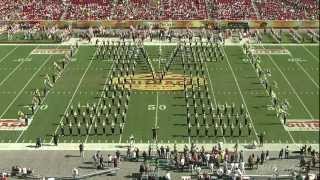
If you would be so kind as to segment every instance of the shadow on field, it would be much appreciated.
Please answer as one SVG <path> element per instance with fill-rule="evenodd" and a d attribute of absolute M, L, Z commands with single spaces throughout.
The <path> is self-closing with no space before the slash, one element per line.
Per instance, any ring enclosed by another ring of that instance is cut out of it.
<path fill-rule="evenodd" d="M 173 116 L 185 116 L 185 114 L 173 114 Z"/>
<path fill-rule="evenodd" d="M 266 95 L 258 95 L 254 97 L 261 98 L 265 98 L 269 96 Z"/>
<path fill-rule="evenodd" d="M 258 78 L 256 76 L 245 76 L 245 78 L 251 79 Z"/>
<path fill-rule="evenodd" d="M 185 107 L 187 105 L 183 104 L 172 104 L 172 107 Z"/>
<path fill-rule="evenodd" d="M 175 134 L 173 135 L 171 136 L 173 137 L 188 137 L 188 135 Z"/>
<path fill-rule="evenodd" d="M 182 123 L 176 123 L 172 125 L 176 126 L 186 126 L 186 124 Z"/>
<path fill-rule="evenodd" d="M 258 91 L 262 89 L 260 88 L 247 88 L 249 89 L 245 89 L 245 91 Z"/>
<path fill-rule="evenodd" d="M 90 166 L 78 166 L 79 169 L 96 169 L 96 167 Z"/>
<path fill-rule="evenodd" d="M 80 157 L 80 155 L 71 155 L 67 154 L 63 157 L 67 158 L 76 157 Z"/>

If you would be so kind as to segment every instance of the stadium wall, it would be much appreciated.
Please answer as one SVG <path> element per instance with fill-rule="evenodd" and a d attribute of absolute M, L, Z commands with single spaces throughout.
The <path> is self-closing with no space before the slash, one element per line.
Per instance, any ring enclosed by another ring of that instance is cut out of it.
<path fill-rule="evenodd" d="M 89 20 L 81 21 L 44 21 L 21 21 L 17 20 L 15 21 L 8 21 L 5 23 L 22 23 L 39 24 L 46 27 L 54 26 L 58 26 L 60 28 L 65 28 L 70 26 L 70 25 L 74 28 L 82 28 L 97 27 L 102 26 L 108 28 L 117 29 L 121 29 L 141 27 L 150 28 L 148 27 L 159 28 L 215 28 L 215 27 L 222 28 L 278 28 L 319 28 L 319 20 L 290 20 L 286 21 L 278 20 L 266 21 L 260 20 L 244 21 L 218 20 L 220 21 L 210 20 L 187 20 L 175 21 L 171 20 L 165 21 L 134 20 L 125 20 L 121 21 L 115 20 L 97 20 L 93 21 Z"/>

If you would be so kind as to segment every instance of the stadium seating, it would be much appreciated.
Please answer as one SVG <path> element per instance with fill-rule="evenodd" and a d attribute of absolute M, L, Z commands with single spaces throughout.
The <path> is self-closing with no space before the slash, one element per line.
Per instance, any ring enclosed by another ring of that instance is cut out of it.
<path fill-rule="evenodd" d="M 258 3 L 257 1 L 256 6 L 258 9 L 259 14 L 260 12 L 261 19 L 276 20 L 293 20 L 312 19 L 316 19 L 318 16 L 318 6 L 316 1 L 314 0 L 291 1 L 265 0 Z"/>
<path fill-rule="evenodd" d="M 39 1 L 33 0 L 31 1 L 25 1 L 21 2 L 22 7 L 22 11 L 20 13 L 20 18 L 24 20 L 58 20 L 60 19 L 63 12 L 63 4 L 61 0 L 45 0 Z"/>
<path fill-rule="evenodd" d="M 19 13 L 21 10 L 20 4 L 15 1 L 11 0 L 1 0 L 0 3 L 0 20 L 18 19 L 19 17 Z"/>
<path fill-rule="evenodd" d="M 69 20 L 141 20 L 174 20 L 213 19 L 222 20 L 226 19 L 233 20 L 253 20 L 257 19 L 278 20 L 288 20 L 315 19 L 319 19 L 319 8 L 317 0 L 301 0 L 299 1 L 285 0 L 280 1 L 276 0 L 262 0 L 258 1 L 250 0 L 2 0 L 0 3 L 0 20 L 58 20 L 62 19 Z"/>
<path fill-rule="evenodd" d="M 109 0 L 69 0 L 71 1 L 67 3 L 68 7 L 64 16 L 63 19 L 74 20 L 95 20 L 108 19 L 111 15 L 111 4 Z"/>
<path fill-rule="evenodd" d="M 204 0 L 164 0 L 163 2 L 162 0 L 164 12 L 162 20 L 163 19 L 172 19 L 176 20 L 195 19 L 206 19 L 208 18 L 206 5 Z"/>
<path fill-rule="evenodd" d="M 251 0 L 212 0 L 213 2 L 213 10 L 211 13 L 211 18 L 214 19 L 218 19 L 223 20 L 221 19 L 236 20 L 249 20 L 247 19 L 253 20 L 257 19 L 257 16 L 252 4 Z"/>

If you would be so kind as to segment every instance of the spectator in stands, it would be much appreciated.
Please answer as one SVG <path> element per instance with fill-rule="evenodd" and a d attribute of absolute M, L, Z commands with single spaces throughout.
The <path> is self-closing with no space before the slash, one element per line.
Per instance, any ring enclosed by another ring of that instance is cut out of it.
<path fill-rule="evenodd" d="M 55 146 L 59 145 L 58 144 L 58 136 L 59 135 L 55 134 L 53 136 L 53 141 Z"/>
<path fill-rule="evenodd" d="M 288 159 L 289 157 L 289 148 L 290 147 L 286 146 L 285 151 L 285 159 Z"/>
<path fill-rule="evenodd" d="M 171 175 L 169 171 L 167 171 L 165 176 L 165 180 L 171 180 Z"/>
<path fill-rule="evenodd" d="M 284 149 L 282 148 L 279 153 L 279 157 L 278 155 L 279 159 L 283 160 L 281 159 L 283 159 L 283 155 Z"/>
<path fill-rule="evenodd" d="M 143 162 L 140 166 L 139 170 L 140 176 L 140 178 L 143 174 L 145 170 L 145 168 Z"/>
<path fill-rule="evenodd" d="M 253 166 L 254 162 L 253 164 L 254 159 L 253 155 L 250 155 L 248 159 L 248 164 L 250 169 L 253 169 Z"/>
<path fill-rule="evenodd" d="M 116 157 L 119 163 L 120 163 L 121 158 L 120 157 L 120 151 L 118 149 L 116 152 Z"/>
<path fill-rule="evenodd" d="M 108 167 L 112 165 L 112 157 L 109 153 L 107 156 L 107 165 Z"/>
<path fill-rule="evenodd" d="M 266 161 L 270 159 L 269 154 L 269 150 L 267 150 L 265 156 L 265 161 Z"/>
<path fill-rule="evenodd" d="M 315 20 L 319 19 L 319 8 L 318 1 L 314 0 L 286 1 L 268 0 L 259 1 L 247 0 L 182 0 L 164 0 L 159 3 L 149 0 L 132 0 L 120 1 L 102 0 L 88 0 L 84 1 L 74 0 L 56 0 L 34 1 L 28 0 L 22 1 L 2 0 L 0 3 L 0 11 L 1 13 L 0 20 L 90 20 L 178 20 L 196 20 L 216 19 L 239 20 L 255 20 L 259 18 L 265 20 L 300 20 L 302 19 Z M 172 38 L 172 33 L 167 36 Z"/>
<path fill-rule="evenodd" d="M 75 178 L 79 176 L 79 172 L 77 168 L 73 168 L 72 173 L 73 179 L 77 179 Z"/>
<path fill-rule="evenodd" d="M 84 158 L 84 146 L 82 142 L 79 146 L 80 157 L 83 158 Z"/>
<path fill-rule="evenodd" d="M 113 167 L 116 168 L 118 167 L 118 161 L 117 157 L 114 157 L 113 160 Z"/>
<path fill-rule="evenodd" d="M 263 164 L 265 160 L 265 155 L 264 151 L 262 151 L 260 159 L 261 159 L 261 164 Z"/>
<path fill-rule="evenodd" d="M 41 138 L 39 136 L 36 140 L 36 148 L 42 147 L 41 146 Z"/>
<path fill-rule="evenodd" d="M 0 179 L 1 180 L 8 180 L 8 175 L 6 173 L 2 173 Z"/>
<path fill-rule="evenodd" d="M 104 159 L 102 153 L 99 158 L 99 162 L 98 169 L 103 169 L 104 167 Z"/>

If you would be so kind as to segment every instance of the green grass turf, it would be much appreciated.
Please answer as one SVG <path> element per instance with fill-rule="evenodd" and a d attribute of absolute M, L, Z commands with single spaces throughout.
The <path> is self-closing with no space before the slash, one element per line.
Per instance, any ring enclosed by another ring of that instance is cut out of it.
<path fill-rule="evenodd" d="M 265 43 L 277 43 L 277 42 L 272 36 L 270 32 L 266 33 L 262 33 L 262 42 Z"/>
<path fill-rule="evenodd" d="M 113 63 L 109 61 L 90 61 L 95 51 L 95 47 L 81 46 L 76 56 L 76 61 L 68 65 L 62 78 L 58 80 L 44 102 L 49 106 L 46 110 L 39 110 L 36 114 L 32 123 L 26 131 L 21 135 L 22 131 L 0 131 L 0 142 L 15 142 L 20 135 L 19 142 L 34 142 L 37 137 L 42 136 L 47 143 L 51 140 L 51 136 L 56 130 L 62 116 L 70 103 L 75 107 L 79 103 L 98 103 L 98 97 Z M 275 112 L 267 110 L 267 105 L 271 104 L 270 98 L 260 83 L 251 64 L 242 60 L 246 58 L 243 54 L 240 46 L 228 46 L 224 48 L 227 57 L 224 61 L 216 62 L 206 62 L 208 70 L 205 74 L 208 78 L 210 95 L 214 104 L 235 103 L 238 108 L 240 104 L 245 104 L 249 112 L 255 129 L 257 133 L 266 132 L 266 141 L 271 142 L 292 142 L 288 132 L 284 130 L 283 126 L 275 116 Z M 188 139 L 185 121 L 186 116 L 183 92 L 179 91 L 152 92 L 148 91 L 133 91 L 130 98 L 126 124 L 122 136 L 117 131 L 116 135 L 97 135 L 67 136 L 59 139 L 63 142 L 121 142 L 126 142 L 132 133 L 138 142 L 147 142 L 151 140 L 151 129 L 156 124 L 160 127 L 159 134 L 159 140 L 163 142 L 169 142 L 188 143 Z M 279 87 L 276 91 L 281 98 L 287 98 L 291 106 L 289 110 L 289 119 L 311 119 L 310 114 L 314 119 L 319 119 L 319 90 L 313 82 L 319 83 L 319 46 L 304 46 L 299 45 L 283 47 L 288 49 L 294 58 L 301 58 L 307 60 L 299 65 L 295 62 L 289 62 L 288 59 L 293 57 L 286 55 L 261 55 L 261 67 L 270 68 L 272 73 L 271 79 L 277 82 Z M 21 46 L 1 61 L 15 46 L 0 46 L 0 82 L 4 81 L 0 88 L 0 112 L 4 118 L 16 118 L 18 110 L 23 110 L 23 105 L 29 104 L 32 98 L 31 91 L 35 88 L 41 88 L 43 84 L 43 76 L 52 71 L 52 61 L 62 59 L 62 55 L 28 55 L 36 46 Z M 175 46 L 169 46 L 157 46 L 145 46 L 146 50 L 156 71 L 161 70 L 175 48 Z M 250 137 L 246 136 L 247 132 L 244 130 L 245 137 L 222 137 L 220 130 L 218 137 L 212 136 L 213 129 L 210 125 L 209 137 L 204 137 L 203 132 L 200 133 L 200 137 L 191 136 L 191 141 L 208 143 L 219 141 L 230 143 L 237 142 L 247 142 L 258 139 L 254 133 Z M 318 132 L 290 132 L 296 142 L 319 142 Z M 158 98 L 158 105 L 165 105 L 165 110 L 148 110 L 148 106 L 157 104 Z M 32 58 L 32 62 L 15 62 L 14 59 L 28 57 Z M 169 71 L 180 74 L 179 64 L 174 64 Z M 156 60 L 158 57 L 164 59 L 160 63 Z M 283 72 L 289 83 L 279 71 Z M 147 71 L 140 68 L 140 72 Z M 293 88 L 298 94 L 293 93 Z"/>
<path fill-rule="evenodd" d="M 10 40 L 8 40 L 8 36 L 5 32 L 4 34 L 0 34 L 0 43 L 48 43 L 59 43 L 55 40 L 49 39 L 41 39 L 39 33 L 34 34 L 33 39 L 25 39 L 24 35 L 23 33 L 19 33 L 13 34 L 12 39 Z"/>
<path fill-rule="evenodd" d="M 312 57 L 304 48 L 309 48 L 311 47 L 295 46 L 291 47 L 279 46 L 279 48 L 287 48 L 293 56 L 288 55 L 284 55 L 262 56 L 262 65 L 271 69 L 273 79 L 279 84 L 279 89 L 277 89 L 278 95 L 283 98 L 287 98 L 291 105 L 292 109 L 289 110 L 290 115 L 289 116 L 290 119 L 319 119 L 319 58 Z M 303 141 L 306 139 L 310 140 L 311 139 L 319 140 L 319 136 L 318 132 L 304 132 L 303 137 L 301 132 L 290 132 L 297 141 Z M 296 58 L 300 58 L 307 61 L 305 62 L 288 62 L 288 59 L 293 57 Z M 289 83 L 291 84 L 292 88 L 290 87 Z M 283 72 L 284 76 L 280 73 Z M 295 90 L 296 94 L 292 91 Z M 304 73 L 303 68 L 305 71 Z"/>
<path fill-rule="evenodd" d="M 306 34 L 308 33 L 299 33 L 303 39 L 303 43 L 312 43 L 312 39 L 310 38 L 311 37 Z"/>
<path fill-rule="evenodd" d="M 282 37 L 281 35 L 282 39 L 282 43 L 297 43 L 293 37 L 287 32 L 282 32 Z"/>

